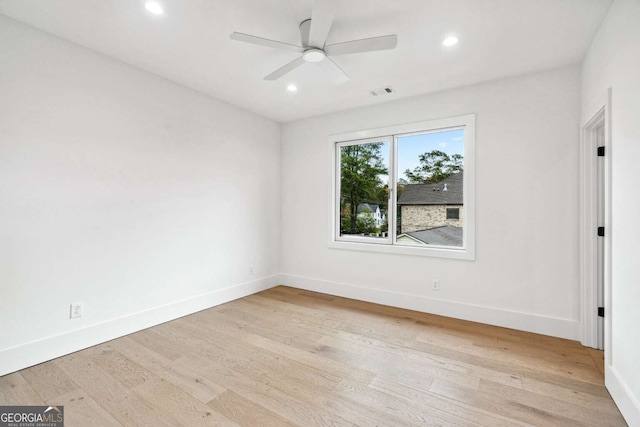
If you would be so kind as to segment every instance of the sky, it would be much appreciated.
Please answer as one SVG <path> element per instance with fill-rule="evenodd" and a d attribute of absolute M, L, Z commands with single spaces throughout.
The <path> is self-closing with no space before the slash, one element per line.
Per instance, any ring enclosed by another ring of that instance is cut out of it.
<path fill-rule="evenodd" d="M 419 166 L 419 155 L 430 151 L 437 150 L 443 151 L 449 155 L 457 154 L 464 155 L 464 129 L 453 130 L 398 137 L 398 167 L 397 171 L 399 178 L 407 179 L 404 173 L 407 169 L 413 170 L 417 166 Z M 384 163 L 388 165 L 389 157 L 389 147 L 386 143 L 382 150 L 383 152 Z M 387 175 L 379 177 L 385 182 L 387 182 Z"/>

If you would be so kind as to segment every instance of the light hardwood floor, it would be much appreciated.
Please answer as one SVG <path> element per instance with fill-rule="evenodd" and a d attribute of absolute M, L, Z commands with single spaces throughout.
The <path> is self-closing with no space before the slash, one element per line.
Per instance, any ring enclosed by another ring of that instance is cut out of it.
<path fill-rule="evenodd" d="M 277 287 L 14 373 L 0 377 L 0 404 L 32 404 L 65 405 L 66 426 L 152 425 L 335 426 L 353 425 L 374 426 L 436 425 L 451 426 L 578 426 L 622 426 L 626 425 L 603 384 L 602 352 L 584 348 L 579 343 L 555 338 L 356 301 L 285 287 Z"/>

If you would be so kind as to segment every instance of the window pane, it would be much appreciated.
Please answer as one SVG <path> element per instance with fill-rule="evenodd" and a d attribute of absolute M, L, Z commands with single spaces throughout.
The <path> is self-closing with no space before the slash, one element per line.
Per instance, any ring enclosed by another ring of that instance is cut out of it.
<path fill-rule="evenodd" d="M 396 243 L 412 245 L 431 245 L 457 247 L 462 247 L 464 240 L 463 236 L 464 202 L 463 192 L 464 170 L 464 129 L 449 130 L 397 137 L 397 204 Z"/>
<path fill-rule="evenodd" d="M 459 219 L 459 213 L 460 209 L 458 208 L 447 208 L 446 217 L 448 219 Z"/>
<path fill-rule="evenodd" d="M 387 217 L 389 192 L 388 187 L 389 141 L 375 142 L 341 146 L 340 151 L 340 236 L 359 236 L 370 237 L 374 239 L 385 239 L 388 233 L 388 226 Z"/>

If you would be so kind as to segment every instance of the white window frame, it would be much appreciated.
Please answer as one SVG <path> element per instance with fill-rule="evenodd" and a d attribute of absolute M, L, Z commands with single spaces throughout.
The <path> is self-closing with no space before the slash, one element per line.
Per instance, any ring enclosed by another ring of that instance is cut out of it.
<path fill-rule="evenodd" d="M 466 260 L 475 260 L 475 114 L 432 120 L 389 127 L 337 134 L 329 137 L 329 157 L 330 173 L 328 245 L 330 248 L 422 256 Z M 464 212 L 463 219 L 464 236 L 462 247 L 450 247 L 430 245 L 426 247 L 403 244 L 396 242 L 396 179 L 397 138 L 409 135 L 451 130 L 461 128 L 465 129 L 464 136 L 464 170 L 463 199 Z M 369 142 L 389 142 L 389 195 L 387 219 L 389 225 L 387 238 L 377 238 L 361 236 L 340 236 L 340 194 L 338 173 L 340 160 L 340 147 Z"/>

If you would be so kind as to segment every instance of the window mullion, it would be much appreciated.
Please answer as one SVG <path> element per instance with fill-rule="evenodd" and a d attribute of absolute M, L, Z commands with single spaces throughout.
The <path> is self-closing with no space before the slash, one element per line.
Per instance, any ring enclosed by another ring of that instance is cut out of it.
<path fill-rule="evenodd" d="M 397 225 L 397 178 L 396 180 L 397 174 L 396 170 L 397 168 L 397 136 L 393 135 L 391 138 L 390 169 L 390 188 L 393 188 L 392 194 L 390 194 L 390 198 L 388 210 L 392 216 L 389 226 L 391 230 L 389 234 L 390 238 L 390 244 L 394 245 L 396 241 Z"/>

